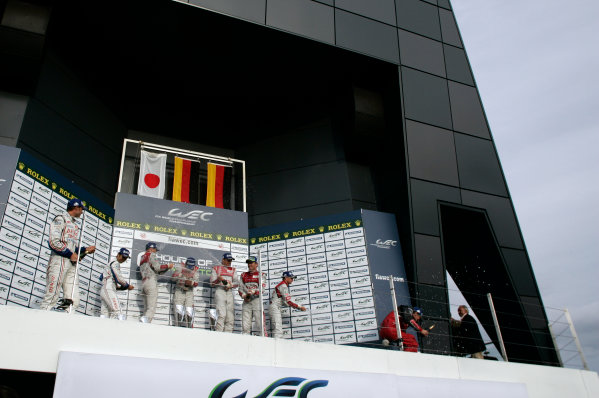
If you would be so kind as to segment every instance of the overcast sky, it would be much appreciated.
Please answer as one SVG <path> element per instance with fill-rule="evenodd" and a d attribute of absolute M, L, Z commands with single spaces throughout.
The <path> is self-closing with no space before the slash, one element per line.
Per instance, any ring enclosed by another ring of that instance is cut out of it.
<path fill-rule="evenodd" d="M 545 306 L 569 309 L 583 346 L 584 353 L 591 369 L 599 372 L 599 0 L 451 0 L 464 43 L 480 93 Z M 558 311 L 549 311 L 550 320 L 557 318 Z M 564 352 L 562 358 L 566 360 L 576 353 Z M 575 359 L 567 363 L 573 367 L 581 365 Z M 557 331 L 562 330 L 564 325 L 556 324 Z M 575 350 L 572 343 L 566 349 Z"/>

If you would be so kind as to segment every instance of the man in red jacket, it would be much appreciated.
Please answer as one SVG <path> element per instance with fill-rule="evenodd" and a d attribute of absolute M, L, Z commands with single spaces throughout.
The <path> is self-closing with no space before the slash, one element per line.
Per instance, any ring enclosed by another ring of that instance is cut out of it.
<path fill-rule="evenodd" d="M 398 307 L 398 315 L 402 337 L 404 351 L 417 352 L 419 347 L 418 342 L 414 336 L 405 332 L 410 325 L 416 330 L 426 336 L 429 332 L 421 328 L 412 316 L 413 311 L 412 308 L 408 307 L 402 305 Z M 384 319 L 381 325 L 380 335 L 382 339 L 394 343 L 398 342 L 398 338 L 394 311 L 391 311 Z"/>

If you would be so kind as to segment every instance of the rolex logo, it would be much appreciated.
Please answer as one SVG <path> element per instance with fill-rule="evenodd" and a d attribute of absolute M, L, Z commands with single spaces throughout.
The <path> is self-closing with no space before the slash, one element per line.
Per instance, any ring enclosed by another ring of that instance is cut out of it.
<path fill-rule="evenodd" d="M 109 217 L 109 223 L 112 223 L 113 221 L 112 217 Z"/>
<path fill-rule="evenodd" d="M 150 225 L 149 224 L 145 224 L 144 227 L 147 231 L 148 230 L 150 229 Z"/>
<path fill-rule="evenodd" d="M 25 164 L 21 162 L 19 162 L 18 165 L 19 170 L 23 170 L 25 166 Z"/>
<path fill-rule="evenodd" d="M 256 238 L 251 238 L 251 243 L 254 244 L 255 244 L 256 240 Z"/>
<path fill-rule="evenodd" d="M 289 234 L 290 233 L 286 232 L 282 235 L 284 235 L 284 238 L 288 238 Z"/>
<path fill-rule="evenodd" d="M 187 230 L 183 230 L 185 229 L 181 230 L 181 234 L 185 236 L 186 234 L 187 236 Z"/>
<path fill-rule="evenodd" d="M 82 203 L 84 206 L 88 206 L 87 205 L 86 201 L 82 201 Z"/>
<path fill-rule="evenodd" d="M 318 228 L 321 233 L 324 232 L 325 229 L 324 226 L 321 226 Z"/>
<path fill-rule="evenodd" d="M 51 185 L 53 190 L 56 190 L 57 186 L 58 185 L 54 182 L 52 182 Z"/>
<path fill-rule="evenodd" d="M 217 237 L 218 240 L 222 240 L 222 235 L 220 234 L 218 234 Z"/>
<path fill-rule="evenodd" d="M 361 224 L 361 220 L 356 220 L 355 223 L 355 225 L 359 227 Z"/>

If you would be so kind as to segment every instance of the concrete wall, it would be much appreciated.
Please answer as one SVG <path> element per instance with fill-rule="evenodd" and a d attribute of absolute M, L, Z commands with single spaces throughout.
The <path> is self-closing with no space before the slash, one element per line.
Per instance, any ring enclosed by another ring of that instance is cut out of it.
<path fill-rule="evenodd" d="M 402 376 L 511 382 L 525 384 L 530 398 L 599 397 L 599 376 L 593 372 L 542 366 L 510 363 L 353 347 L 349 347 L 238 335 L 225 334 L 202 330 L 191 330 L 148 324 L 142 324 L 12 307 L 0 306 L 0 353 L 0 368 L 44 372 L 56 372 L 59 351 L 64 351 L 153 358 L 264 366 L 392 374 Z"/>

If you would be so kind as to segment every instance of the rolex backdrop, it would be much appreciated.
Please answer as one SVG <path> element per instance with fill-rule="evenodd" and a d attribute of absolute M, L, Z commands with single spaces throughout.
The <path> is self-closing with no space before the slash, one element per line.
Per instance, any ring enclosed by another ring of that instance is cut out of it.
<path fill-rule="evenodd" d="M 121 246 L 132 250 L 131 258 L 121 265 L 122 274 L 136 288 L 131 291 L 119 291 L 122 308 L 126 308 L 128 320 L 138 320 L 145 308 L 138 262 L 145 251 L 146 242 L 156 242 L 159 250 L 157 256 L 162 264 L 173 263 L 180 267 L 189 256 L 196 259 L 200 274 L 200 285 L 194 290 L 194 306 L 196 313 L 193 327 L 209 329 L 209 321 L 207 310 L 214 308 L 213 291 L 209 284 L 209 280 L 212 267 L 221 263 L 223 253 L 231 251 L 236 259 L 233 264 L 239 273 L 248 269 L 245 262 L 248 255 L 248 225 L 246 213 L 179 202 L 169 201 L 122 193 L 118 193 L 116 203 L 114 236 L 113 234 L 111 256 L 115 256 Z M 167 325 L 172 323 L 173 294 L 172 271 L 169 271 L 158 278 L 158 303 L 153 323 Z M 235 329 L 241 331 L 241 299 L 235 291 Z"/>
<path fill-rule="evenodd" d="M 44 296 L 46 283 L 46 269 L 51 252 L 48 245 L 49 226 L 55 216 L 65 212 L 68 200 L 76 197 L 81 199 L 88 209 L 85 213 L 85 225 L 83 229 L 83 246 L 96 245 L 96 253 L 81 260 L 79 271 L 79 292 L 80 302 L 77 312 L 89 315 L 98 315 L 100 310 L 99 281 L 101 266 L 108 261 L 112 227 L 113 209 L 36 159 L 24 151 L 20 151 L 18 161 L 13 157 L 4 157 L 4 147 L 2 153 L 2 173 L 0 191 L 6 201 L 6 205 L 0 228 L 0 304 L 15 305 L 38 308 Z M 6 164 L 9 158 L 15 161 L 10 165 Z"/>
<path fill-rule="evenodd" d="M 405 278 L 403 259 L 397 235 L 397 229 L 394 216 L 390 214 L 360 210 L 352 212 L 254 229 L 250 231 L 250 253 L 255 254 L 260 252 L 262 270 L 267 274 L 271 291 L 281 280 L 282 271 L 290 270 L 298 277 L 289 288 L 293 301 L 308 308 L 307 312 L 286 308 L 283 312 L 283 331 L 286 338 L 338 344 L 363 343 L 379 340 L 378 327 L 392 307 L 388 278 L 392 274 L 396 277 Z M 409 296 L 406 284 L 396 284 L 398 298 L 405 297 L 402 303 L 409 304 Z"/>

